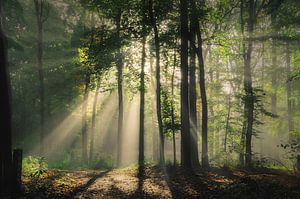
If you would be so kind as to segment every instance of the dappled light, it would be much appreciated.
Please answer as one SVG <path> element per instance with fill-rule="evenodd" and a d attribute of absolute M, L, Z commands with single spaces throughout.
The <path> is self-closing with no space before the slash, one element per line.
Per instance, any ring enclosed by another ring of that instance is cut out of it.
<path fill-rule="evenodd" d="M 178 0 L 79 0 L 5 0 L 0 2 L 0 198 L 8 199 L 12 198 L 113 199 L 201 198 L 231 199 L 300 198 L 300 22 L 300 1 L 290 0 Z"/>

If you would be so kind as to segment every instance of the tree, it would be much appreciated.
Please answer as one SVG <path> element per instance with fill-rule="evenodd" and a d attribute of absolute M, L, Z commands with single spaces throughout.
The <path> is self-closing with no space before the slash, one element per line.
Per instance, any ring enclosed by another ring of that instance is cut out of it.
<path fill-rule="evenodd" d="M 89 94 L 90 78 L 90 74 L 86 74 L 85 77 L 85 81 L 84 94 L 82 108 L 82 162 L 85 163 L 88 161 L 88 149 L 87 142 L 88 144 L 87 135 L 87 111 Z"/>
<path fill-rule="evenodd" d="M 181 31 L 180 29 L 181 41 L 181 48 L 180 52 L 181 58 L 181 92 L 180 96 L 181 102 L 181 163 L 183 167 L 190 168 L 191 166 L 191 148 L 190 143 L 191 139 L 190 132 L 190 120 L 189 115 L 188 86 L 188 41 L 189 37 L 188 20 L 188 0 L 180 0 L 180 23 Z"/>
<path fill-rule="evenodd" d="M 196 19 L 191 19 L 190 26 L 190 66 L 189 75 L 190 79 L 189 86 L 189 100 L 190 118 L 191 138 L 191 156 L 192 166 L 196 167 L 199 166 L 198 149 L 198 137 L 197 132 L 198 134 L 197 123 L 197 103 L 196 82 L 196 54 L 195 43 L 196 25 L 194 21 L 192 21 Z"/>
<path fill-rule="evenodd" d="M 154 11 L 153 2 L 153 0 L 149 0 L 149 15 L 151 23 L 152 28 L 154 32 L 155 53 L 156 59 L 156 108 L 158 124 L 160 143 L 159 144 L 159 152 L 160 156 L 159 163 L 160 165 L 164 165 L 165 161 L 164 154 L 164 137 L 162 120 L 161 105 L 161 92 L 160 73 L 160 45 L 158 28 L 157 21 Z"/>
<path fill-rule="evenodd" d="M 141 24 L 142 22 L 142 49 L 141 64 L 140 83 L 140 114 L 139 133 L 139 164 L 143 169 L 145 159 L 144 150 L 144 145 L 145 139 L 144 141 L 145 133 L 145 128 L 144 130 L 145 122 L 145 72 L 146 52 L 146 9 L 145 0 L 143 0 L 142 3 L 141 7 L 142 19 Z"/>
<path fill-rule="evenodd" d="M 37 64 L 39 79 L 39 86 L 40 108 L 40 154 L 43 155 L 44 153 L 45 141 L 44 143 L 45 137 L 45 127 L 44 129 L 45 121 L 45 91 L 44 82 L 43 61 L 43 26 L 47 19 L 49 14 L 49 4 L 44 0 L 34 0 L 35 7 L 35 11 L 37 22 L 38 31 L 37 36 Z"/>
<path fill-rule="evenodd" d="M 1 0 L 0 5 L 0 14 L 1 18 L 0 25 L 0 107 L 1 105 L 0 117 L 1 121 L 0 126 L 1 131 L 0 148 L 0 196 L 9 196 L 11 193 L 13 179 L 12 176 L 12 137 L 11 118 L 10 95 L 10 89 L 9 78 L 7 68 L 7 49 L 6 36 L 4 35 L 3 26 L 4 21 L 3 14 L 3 3 Z"/>
<path fill-rule="evenodd" d="M 208 153 L 208 109 L 206 92 L 205 79 L 205 68 L 203 54 L 202 45 L 203 47 L 202 35 L 199 22 L 199 16 L 197 13 L 196 8 L 196 4 L 194 0 L 192 0 L 192 13 L 194 25 L 196 31 L 198 48 L 197 46 L 197 53 L 199 68 L 199 82 L 201 98 L 202 110 L 202 155 L 201 160 L 203 169 L 204 168 L 209 168 Z"/>
<path fill-rule="evenodd" d="M 245 145 L 246 149 L 245 158 L 245 166 L 247 167 L 251 167 L 252 161 L 252 136 L 254 117 L 254 95 L 252 83 L 251 61 L 251 57 L 253 48 L 253 42 L 251 39 L 247 42 L 247 46 L 245 50 L 244 59 L 244 79 L 245 101 L 245 117 L 246 121 L 245 134 L 245 140 L 246 144 Z M 247 29 L 249 36 L 249 38 L 252 38 L 253 34 L 254 27 L 255 21 L 255 4 L 254 0 L 250 0 L 249 2 L 248 13 L 249 17 L 248 18 L 248 25 Z"/>
<path fill-rule="evenodd" d="M 101 81 L 99 76 L 98 78 L 97 76 L 96 85 L 94 100 L 93 104 L 92 119 L 92 126 L 90 140 L 90 145 L 89 162 L 91 163 L 93 159 L 94 153 L 94 140 L 96 128 L 96 124 L 97 108 L 98 97 L 100 90 L 100 85 Z"/>
<path fill-rule="evenodd" d="M 172 133 L 173 151 L 173 164 L 175 167 L 176 163 L 176 144 L 175 129 L 176 131 L 175 122 L 175 104 L 174 100 L 175 96 L 174 91 L 174 86 L 175 72 L 175 68 L 177 64 L 177 59 L 176 55 L 177 47 L 175 47 L 174 52 L 174 61 L 172 70 L 171 83 L 171 98 L 172 96 L 171 103 L 171 123 Z"/>

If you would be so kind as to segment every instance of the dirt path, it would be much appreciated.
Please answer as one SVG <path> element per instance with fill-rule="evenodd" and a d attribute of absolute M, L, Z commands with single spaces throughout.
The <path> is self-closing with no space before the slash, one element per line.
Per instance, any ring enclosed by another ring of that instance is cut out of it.
<path fill-rule="evenodd" d="M 193 174 L 187 172 L 180 169 L 170 170 L 163 172 L 154 167 L 146 169 L 142 174 L 135 169 L 130 168 L 104 171 L 78 171 L 74 172 L 66 171 L 51 171 L 39 179 L 32 180 L 24 178 L 25 192 L 25 198 L 69 198 L 84 199 L 88 198 L 95 199 L 101 198 L 106 199 L 131 198 L 176 198 L 180 199 L 185 198 L 278 198 L 300 198 L 300 181 L 299 177 L 286 174 L 261 172 L 260 173 L 237 171 L 225 171 L 219 170 L 208 172 L 200 172 Z"/>

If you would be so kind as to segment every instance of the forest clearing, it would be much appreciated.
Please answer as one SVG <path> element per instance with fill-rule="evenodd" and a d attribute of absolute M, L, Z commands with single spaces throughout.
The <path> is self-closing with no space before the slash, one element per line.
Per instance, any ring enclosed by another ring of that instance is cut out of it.
<path fill-rule="evenodd" d="M 209 172 L 198 172 L 194 173 L 188 172 L 184 172 L 182 169 L 173 167 L 167 168 L 165 173 L 156 167 L 150 167 L 146 168 L 143 174 L 139 174 L 137 166 L 123 169 L 100 171 L 50 171 L 37 180 L 25 179 L 24 184 L 26 188 L 26 197 L 31 198 L 37 197 L 46 198 L 106 198 L 110 199 L 127 198 L 154 198 L 175 198 L 179 199 L 184 198 L 255 198 L 259 199 L 270 198 L 297 198 L 299 195 L 300 175 L 291 175 L 278 171 L 256 171 L 248 172 L 244 170 L 214 169 Z"/>
<path fill-rule="evenodd" d="M 8 199 L 101 198 L 105 199 L 132 198 L 193 198 L 300 199 L 300 0 L 0 0 L 0 198 Z"/>

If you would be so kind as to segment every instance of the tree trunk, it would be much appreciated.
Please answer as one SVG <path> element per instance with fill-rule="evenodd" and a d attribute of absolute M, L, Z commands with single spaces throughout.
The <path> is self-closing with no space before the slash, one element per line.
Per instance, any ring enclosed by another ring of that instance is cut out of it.
<path fill-rule="evenodd" d="M 40 108 L 40 155 L 44 155 L 44 151 L 45 143 L 44 144 L 45 138 L 45 130 L 44 126 L 45 120 L 45 93 L 44 82 L 43 61 L 43 23 L 45 22 L 44 15 L 45 15 L 44 10 L 45 10 L 44 5 L 45 2 L 42 0 L 34 0 L 36 13 L 37 23 L 37 52 L 37 65 L 39 80 L 39 88 Z"/>
<path fill-rule="evenodd" d="M 159 35 L 157 26 L 156 17 L 154 16 L 153 5 L 153 1 L 149 0 L 149 12 L 151 23 L 154 33 L 155 46 L 156 62 L 156 107 L 159 132 L 160 143 L 159 144 L 159 150 L 160 158 L 159 163 L 160 165 L 164 165 L 165 161 L 164 154 L 164 137 L 162 121 L 161 104 L 161 92 L 160 73 L 160 48 Z"/>
<path fill-rule="evenodd" d="M 195 44 L 195 39 L 196 27 L 194 21 L 190 23 L 190 76 L 189 97 L 189 101 L 190 119 L 191 139 L 191 163 L 193 167 L 197 167 L 201 165 L 199 163 L 198 152 L 198 145 L 197 124 L 197 108 L 196 103 L 197 105 L 196 86 L 196 49 L 194 48 Z"/>
<path fill-rule="evenodd" d="M 278 65 L 277 60 L 276 41 L 274 39 L 272 42 L 272 71 L 271 82 L 272 86 L 271 101 L 271 112 L 276 115 L 277 113 L 276 106 L 277 108 L 277 69 Z"/>
<path fill-rule="evenodd" d="M 117 149 L 118 147 L 117 154 L 117 165 L 118 167 L 121 166 L 122 162 L 121 163 L 122 151 L 122 137 L 123 131 L 122 133 L 123 127 L 123 77 L 122 79 L 123 73 L 123 62 L 121 46 L 121 41 L 120 43 L 121 38 L 120 34 L 121 24 L 121 18 L 122 12 L 120 11 L 117 16 L 116 19 L 117 37 L 119 44 L 119 48 L 117 58 L 117 64 L 116 62 L 117 68 L 118 92 L 118 117 L 118 144 Z"/>
<path fill-rule="evenodd" d="M 90 147 L 89 162 L 90 164 L 93 160 L 94 150 L 94 142 L 96 123 L 97 107 L 98 97 L 100 89 L 100 80 L 98 79 L 95 93 L 93 105 L 92 118 L 92 124 L 91 124 L 92 126 L 90 140 Z"/>
<path fill-rule="evenodd" d="M 9 75 L 7 69 L 7 48 L 6 38 L 3 31 L 3 10 L 2 8 L 3 2 L 0 2 L 1 21 L 0 26 L 0 108 L 0 121 L 1 119 L 0 126 L 1 131 L 0 148 L 0 197 L 4 196 L 8 196 L 11 194 L 12 182 L 13 182 L 12 175 L 13 175 L 12 170 L 12 140 L 11 136 L 12 132 L 11 123 L 11 118 L 10 95 L 10 90 Z"/>
<path fill-rule="evenodd" d="M 202 166 L 203 168 L 207 168 L 209 167 L 208 156 L 208 134 L 207 136 L 208 130 L 208 108 L 206 92 L 205 79 L 205 70 L 203 54 L 202 45 L 202 35 L 199 23 L 199 18 L 196 9 L 196 4 L 194 0 L 191 0 L 192 5 L 192 10 L 193 20 L 195 23 L 197 39 L 198 48 L 197 49 L 197 53 L 199 68 L 199 81 L 201 98 L 202 106 L 202 158 L 201 156 L 202 162 Z"/>
<path fill-rule="evenodd" d="M 159 160 L 158 156 L 159 152 L 158 147 L 158 142 L 159 138 L 158 134 L 156 130 L 156 123 L 157 119 L 156 118 L 156 114 L 153 114 L 156 113 L 156 103 L 155 105 L 156 97 L 153 95 L 151 95 L 152 101 L 151 99 L 151 104 L 153 113 L 151 114 L 151 123 L 153 127 L 152 132 L 152 141 L 153 151 L 152 149 L 153 160 L 154 162 L 158 162 Z M 150 51 L 150 64 L 151 82 L 151 93 L 155 93 L 155 81 L 153 65 L 153 58 L 151 50 Z"/>
<path fill-rule="evenodd" d="M 292 88 L 291 75 L 291 71 L 290 54 L 289 44 L 287 41 L 286 46 L 286 60 L 287 80 L 287 84 L 286 93 L 287 97 L 288 115 L 288 127 L 289 131 L 293 131 L 294 129 L 293 112 L 293 100 L 291 99 L 292 95 Z"/>
<path fill-rule="evenodd" d="M 82 159 L 83 163 L 87 163 L 88 162 L 88 158 L 87 141 L 87 113 L 88 101 L 89 93 L 90 75 L 86 73 L 85 82 L 84 97 L 82 107 Z"/>
<path fill-rule="evenodd" d="M 247 122 L 245 138 L 246 145 L 245 162 L 245 166 L 249 168 L 252 166 L 252 135 L 254 116 L 254 96 L 252 84 L 251 60 L 251 58 L 253 47 L 253 43 L 251 39 L 248 41 L 247 48 L 244 63 L 244 87 L 246 96 L 245 99 L 245 106 Z M 250 0 L 249 5 L 249 10 L 248 29 L 249 37 L 251 38 L 253 34 L 255 19 L 255 5 L 254 0 Z"/>
<path fill-rule="evenodd" d="M 226 152 L 227 148 L 227 141 L 229 129 L 230 120 L 231 108 L 231 94 L 230 92 L 228 99 L 228 111 L 226 119 L 225 135 L 224 142 L 224 152 Z"/>
<path fill-rule="evenodd" d="M 191 148 L 190 143 L 191 139 L 190 132 L 189 107 L 188 84 L 188 41 L 189 37 L 188 20 L 188 0 L 180 0 L 180 14 L 181 36 L 181 73 L 181 92 L 180 96 L 181 102 L 181 163 L 183 167 L 191 168 Z"/>
<path fill-rule="evenodd" d="M 246 103 L 244 103 L 244 112 L 243 123 L 240 140 L 240 144 L 239 159 L 239 163 L 241 167 L 244 167 L 245 163 L 245 136 L 246 132 L 247 118 Z M 244 19 L 243 15 L 244 13 L 244 0 L 241 0 L 240 3 L 240 18 L 242 37 L 242 54 L 244 62 L 245 64 L 246 48 L 246 47 L 244 39 Z M 245 83 L 245 74 L 244 76 L 244 85 Z"/>
<path fill-rule="evenodd" d="M 177 63 L 176 52 L 176 48 L 175 46 L 174 53 L 174 60 L 172 72 L 171 81 L 171 98 L 172 96 L 171 103 L 171 113 L 172 133 L 173 151 L 173 164 L 175 167 L 176 163 L 176 145 L 175 124 L 174 101 L 175 96 L 174 95 L 174 84 L 175 72 L 175 68 Z"/>
<path fill-rule="evenodd" d="M 144 33 L 142 40 L 142 52 L 141 65 L 140 84 L 140 115 L 139 142 L 139 166 L 142 167 L 144 166 L 145 159 L 144 154 L 144 119 L 145 115 L 144 111 L 145 103 L 145 70 L 146 52 L 146 46 L 145 48 L 146 41 L 146 37 Z M 143 24 L 143 30 L 145 30 L 145 26 Z"/>

